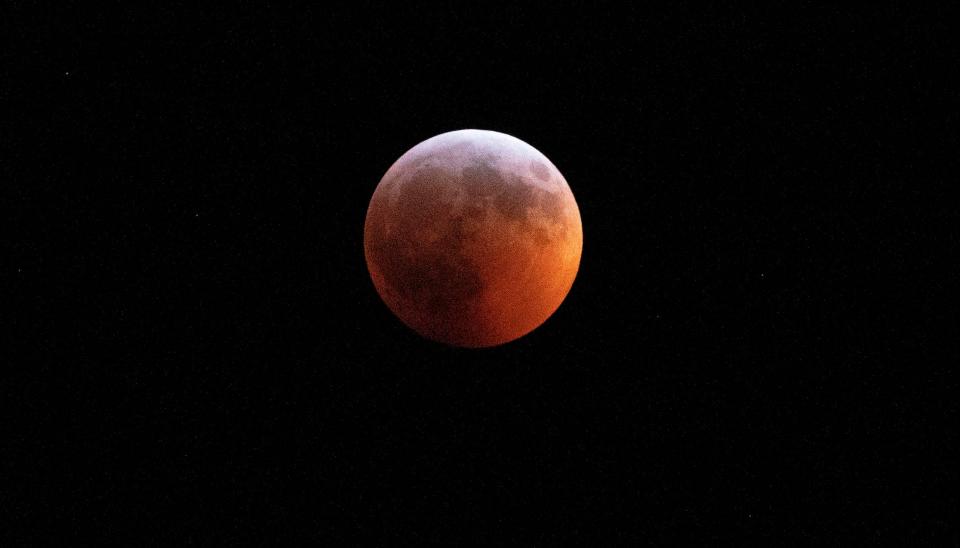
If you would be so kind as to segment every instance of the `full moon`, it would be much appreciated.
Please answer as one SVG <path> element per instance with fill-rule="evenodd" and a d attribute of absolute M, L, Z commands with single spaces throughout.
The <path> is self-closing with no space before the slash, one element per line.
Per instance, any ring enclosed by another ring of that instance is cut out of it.
<path fill-rule="evenodd" d="M 542 324 L 556 311 L 573 285 L 579 266 L 583 239 L 579 208 L 565 179 L 551 161 L 529 144 L 503 133 L 470 129 L 443 133 L 418 144 L 401 156 L 385 173 L 371 198 L 364 227 L 364 255 L 374 286 L 389 309 L 406 325 L 425 338 L 455 346 L 477 348 L 499 345 L 520 338 Z"/>

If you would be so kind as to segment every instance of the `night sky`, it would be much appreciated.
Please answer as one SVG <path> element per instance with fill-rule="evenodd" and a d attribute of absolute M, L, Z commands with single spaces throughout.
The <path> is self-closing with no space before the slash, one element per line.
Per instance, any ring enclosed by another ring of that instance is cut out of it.
<path fill-rule="evenodd" d="M 4 546 L 37 545 L 40 539 L 126 546 L 255 544 L 505 546 L 946 544 L 957 543 L 956 436 L 956 312 L 939 312 L 948 279 L 924 250 L 958 240 L 927 236 L 951 204 L 924 164 L 947 157 L 944 144 L 922 146 L 929 121 L 943 127 L 957 111 L 926 119 L 943 89 L 926 73 L 948 60 L 937 33 L 946 29 L 946 17 L 887 8 L 816 11 L 782 6 L 750 11 L 695 7 L 553 10 L 490 6 L 353 11 L 332 7 L 295 10 L 267 7 L 173 9 L 51 7 L 42 15 L 12 6 L 3 54 L 4 150 L 5 278 L 14 295 L 5 308 L 18 332 L 0 397 L 18 409 L 5 418 L 0 508 L 13 525 Z M 362 246 L 365 209 L 382 174 L 409 148 L 432 135 L 467 127 L 514 134 L 543 152 L 564 174 L 579 204 L 585 238 L 579 274 L 560 310 L 532 334 L 498 348 L 466 351 L 423 340 L 399 322 L 380 300 L 367 273 Z"/>

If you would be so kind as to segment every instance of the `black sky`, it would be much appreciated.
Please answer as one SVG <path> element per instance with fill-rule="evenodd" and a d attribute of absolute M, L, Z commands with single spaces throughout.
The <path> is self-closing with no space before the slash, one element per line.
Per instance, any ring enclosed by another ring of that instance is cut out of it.
<path fill-rule="evenodd" d="M 6 486 L 13 547 L 46 535 L 66 540 L 91 535 L 102 545 L 320 544 L 542 546 L 648 544 L 841 544 L 957 540 L 954 454 L 956 406 L 937 334 L 956 322 L 931 308 L 947 285 L 922 250 L 943 244 L 925 231 L 945 218 L 948 203 L 923 165 L 943 157 L 944 147 L 918 145 L 927 136 L 921 112 L 937 102 L 941 88 L 926 73 L 947 59 L 936 32 L 946 28 L 942 15 L 884 8 L 815 11 L 777 5 L 754 11 L 684 7 L 565 11 L 486 7 L 390 10 L 124 7 L 60 7 L 40 16 L 12 6 L 3 88 L 9 109 L 7 196 L 14 322 L 26 335 L 12 346 L 21 364 L 3 390 L 20 410 L 7 421 L 32 432 L 11 437 Z M 420 339 L 391 316 L 372 287 L 363 261 L 362 232 L 367 203 L 381 175 L 406 149 L 435 134 L 461 128 L 491 129 L 520 137 L 547 155 L 565 175 L 580 205 L 585 240 L 580 273 L 565 303 L 542 327 L 515 343 L 478 352 L 449 348 Z"/>

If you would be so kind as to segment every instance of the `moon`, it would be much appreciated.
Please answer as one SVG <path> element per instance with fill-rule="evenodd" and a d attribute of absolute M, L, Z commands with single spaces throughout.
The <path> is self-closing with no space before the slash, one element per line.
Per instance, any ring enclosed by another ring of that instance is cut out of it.
<path fill-rule="evenodd" d="M 370 200 L 364 227 L 364 254 L 372 282 L 385 304 L 403 323 L 427 339 L 458 347 L 477 348 L 495 346 L 520 338 L 541 325 L 557 310 L 571 288 L 579 268 L 583 239 L 579 209 L 568 183 L 552 162 L 532 146 L 512 136 L 492 131 L 469 129 L 444 133 L 423 141 L 404 153 L 385 173 Z"/>

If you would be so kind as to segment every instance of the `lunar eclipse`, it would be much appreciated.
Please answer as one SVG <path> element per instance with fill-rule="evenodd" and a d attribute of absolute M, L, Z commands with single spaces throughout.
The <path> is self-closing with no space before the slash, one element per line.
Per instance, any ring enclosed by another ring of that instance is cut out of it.
<path fill-rule="evenodd" d="M 364 227 L 364 255 L 374 286 L 386 305 L 402 322 L 425 338 L 455 346 L 474 348 L 495 346 L 520 338 L 542 324 L 556 311 L 573 285 L 579 266 L 583 239 L 579 208 L 565 179 L 551 161 L 529 144 L 503 133 L 470 129 L 443 133 L 418 144 L 401 156 L 385 173 L 371 198 Z"/>

